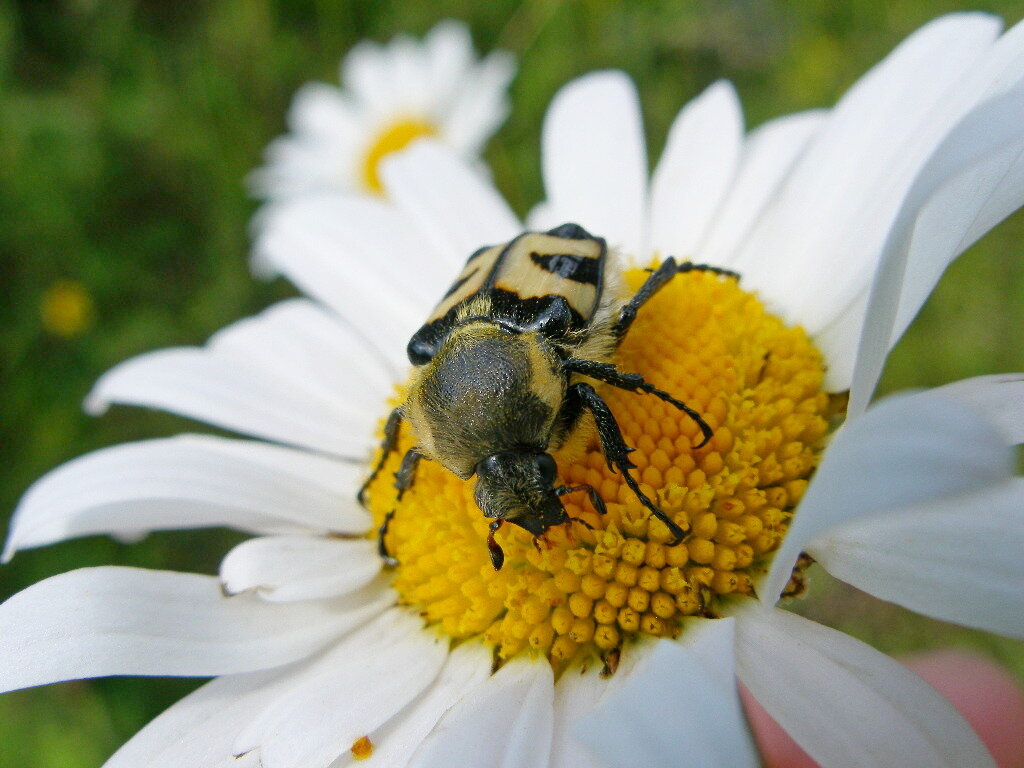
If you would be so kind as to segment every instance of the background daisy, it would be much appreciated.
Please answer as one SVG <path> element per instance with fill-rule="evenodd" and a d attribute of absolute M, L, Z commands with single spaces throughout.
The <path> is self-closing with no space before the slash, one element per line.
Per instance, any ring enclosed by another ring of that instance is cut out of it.
<path fill-rule="evenodd" d="M 468 26 L 450 19 L 435 25 L 420 42 L 404 34 L 383 45 L 363 40 L 341 61 L 341 89 L 321 83 L 308 83 L 297 92 L 287 116 L 290 133 L 274 140 L 266 150 L 266 163 L 249 177 L 250 184 L 256 196 L 276 201 L 313 192 L 335 191 L 381 194 L 379 164 L 384 157 L 423 136 L 435 137 L 471 161 L 478 158 L 485 143 L 509 113 L 506 91 L 516 69 L 510 54 L 495 51 L 477 62 Z"/>
<path fill-rule="evenodd" d="M 27 9 L 4 11 L 4 44 L 26 54 L 18 67 L 2 69 L 5 147 L 2 248 L 13 256 L 3 360 L 8 401 L 7 467 L 2 495 L 9 510 L 32 480 L 63 460 L 123 439 L 180 431 L 182 423 L 154 414 L 117 411 L 97 422 L 79 415 L 81 400 L 100 371 L 163 340 L 195 345 L 215 329 L 287 292 L 284 287 L 252 285 L 243 262 L 248 207 L 238 194 L 239 181 L 280 126 L 285 107 L 298 85 L 314 77 L 332 80 L 339 53 L 364 36 L 387 41 L 401 28 L 423 35 L 437 18 L 405 6 L 380 6 L 381 17 L 359 4 L 306 10 L 230 4 L 183 14 L 119 3 L 70 10 L 75 28 Z M 695 94 L 723 74 L 736 82 L 752 126 L 773 115 L 831 104 L 869 65 L 936 12 L 931 4 L 911 2 L 884 13 L 870 4 L 822 7 L 722 6 L 706 17 L 696 6 L 670 16 L 612 4 L 536 12 L 509 2 L 471 11 L 470 21 L 481 50 L 544 51 L 528 60 L 516 113 L 490 158 L 499 185 L 521 214 L 541 193 L 535 162 L 536 128 L 555 89 L 577 73 L 600 66 L 621 65 L 643 83 L 648 128 L 657 147 L 684 94 Z M 896 352 L 883 387 L 945 382 L 977 371 L 1024 369 L 1014 329 L 1021 327 L 1020 261 L 1004 258 L 1021 240 L 1019 216 L 999 228 L 954 269 Z M 0 698 L 0 757 L 17 765 L 97 765 L 143 723 L 196 684 L 188 681 L 126 679 L 38 689 Z M 23 553 L 0 572 L 5 596 L 59 569 L 114 561 L 213 573 L 231 537 L 191 536 L 187 553 L 166 537 L 153 537 L 131 549 L 97 538 Z M 933 624 L 911 623 L 888 607 L 877 625 L 863 597 L 846 598 L 842 615 L 827 614 L 827 601 L 812 610 L 890 650 L 905 650 L 942 637 L 964 638 L 1014 664 L 1015 646 Z M 94 332 L 73 346 L 38 339 L 38 299 L 61 273 L 83 280 L 96 300 L 103 335 Z M 1020 11 L 1011 3 L 993 4 L 1011 19 Z M 135 35 L 124 36 L 126 20 L 135 21 Z"/>

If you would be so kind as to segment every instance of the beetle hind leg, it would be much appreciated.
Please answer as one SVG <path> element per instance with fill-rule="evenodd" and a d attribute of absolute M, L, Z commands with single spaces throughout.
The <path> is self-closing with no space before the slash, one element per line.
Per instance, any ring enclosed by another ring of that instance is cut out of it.
<path fill-rule="evenodd" d="M 700 428 L 702 435 L 702 441 L 694 447 L 701 448 L 713 437 L 713 430 L 699 413 L 685 403 L 675 398 L 670 394 L 651 385 L 640 374 L 620 372 L 613 364 L 575 358 L 570 358 L 563 363 L 564 368 L 567 372 L 582 374 L 628 391 L 651 394 L 668 403 L 687 414 Z"/>

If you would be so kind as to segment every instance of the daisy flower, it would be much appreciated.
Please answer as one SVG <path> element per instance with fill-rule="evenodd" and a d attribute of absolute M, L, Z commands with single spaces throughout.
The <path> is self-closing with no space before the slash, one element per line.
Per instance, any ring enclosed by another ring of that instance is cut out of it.
<path fill-rule="evenodd" d="M 5 554 L 75 536 L 223 525 L 256 534 L 226 555 L 217 577 L 110 567 L 76 570 L 36 584 L 0 605 L 0 688 L 111 674 L 218 676 L 152 722 L 110 759 L 109 766 L 241 766 L 335 768 L 359 761 L 386 766 L 758 766 L 737 693 L 737 678 L 809 754 L 824 765 L 992 765 L 983 745 L 947 702 L 905 668 L 848 636 L 775 607 L 780 596 L 799 596 L 810 557 L 859 588 L 926 614 L 1017 637 L 1024 636 L 1022 488 L 1010 447 L 1024 440 L 1024 377 L 982 378 L 865 407 L 886 354 L 953 257 L 1024 202 L 1024 26 L 1000 36 L 995 18 L 970 14 L 940 18 L 908 39 L 831 110 L 782 118 L 745 135 L 732 88 L 719 83 L 683 109 L 649 183 L 636 94 L 624 75 L 602 72 L 573 81 L 556 96 L 543 129 L 546 201 L 530 215 L 529 227 L 574 221 L 603 236 L 633 265 L 670 255 L 736 268 L 740 282 L 701 271 L 678 276 L 645 305 L 614 361 L 691 404 L 715 430 L 701 448 L 696 424 L 648 397 L 603 391 L 630 447 L 636 480 L 688 534 L 680 544 L 636 500 L 593 442 L 556 457 L 563 483 L 592 485 L 608 505 L 602 516 L 585 499 L 565 498 L 576 524 L 550 530 L 545 548 L 517 529 L 498 532 L 506 566 L 495 572 L 484 545 L 487 529 L 468 485 L 430 462 L 420 462 L 413 487 L 398 500 L 391 483 L 395 459 L 369 488 L 367 512 L 354 499 L 408 373 L 404 346 L 473 250 L 509 239 L 525 227 L 486 180 L 448 149 L 423 140 L 382 164 L 383 199 L 325 194 L 288 202 L 271 211 L 257 245 L 260 255 L 308 293 L 227 328 L 202 347 L 150 352 L 102 376 L 87 403 L 97 413 L 113 402 L 163 408 L 270 442 L 192 435 L 113 447 L 75 460 L 37 481 L 15 513 Z M 393 509 L 384 543 L 399 565 L 383 570 L 374 533 Z M 850 417 L 837 432 L 844 397 L 833 394 L 851 387 Z M 647 274 L 636 266 L 622 275 L 634 291 Z"/>
<path fill-rule="evenodd" d="M 472 162 L 478 158 L 486 141 L 504 120 L 510 110 L 505 92 L 516 70 L 513 58 L 505 52 L 495 52 L 478 61 L 467 26 L 449 19 L 436 25 L 420 43 L 405 35 L 396 36 L 387 46 L 368 41 L 359 42 L 341 62 L 341 89 L 322 83 L 308 83 L 297 92 L 287 118 L 290 133 L 273 141 L 266 150 L 266 164 L 251 175 L 250 185 L 256 196 L 269 200 L 281 200 L 305 194 L 333 191 L 381 194 L 380 160 L 420 137 L 435 137 Z"/>

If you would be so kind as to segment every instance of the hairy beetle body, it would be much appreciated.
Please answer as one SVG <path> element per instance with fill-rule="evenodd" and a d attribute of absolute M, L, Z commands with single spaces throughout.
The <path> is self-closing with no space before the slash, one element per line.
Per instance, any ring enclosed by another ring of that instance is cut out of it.
<path fill-rule="evenodd" d="M 589 382 L 595 380 L 632 391 L 652 394 L 686 412 L 700 427 L 706 443 L 712 430 L 696 412 L 635 374 L 620 372 L 609 360 L 629 329 L 640 307 L 677 273 L 701 269 L 736 277 L 726 270 L 667 259 L 631 298 L 622 297 L 618 270 L 604 240 L 571 223 L 542 233 L 526 232 L 506 244 L 481 248 L 471 255 L 459 276 L 406 348 L 415 373 L 406 400 L 388 419 L 380 460 L 360 494 L 360 499 L 396 445 L 401 421 L 407 420 L 416 438 L 416 446 L 407 453 L 395 478 L 400 495 L 413 484 L 416 464 L 422 458 L 437 462 L 464 480 L 477 475 L 475 499 L 485 517 L 493 519 L 488 544 L 493 565 L 500 569 L 504 556 L 493 535 L 506 520 L 541 538 L 549 528 L 571 521 L 559 498 L 568 493 L 585 490 L 600 513 L 605 505 L 593 488 L 556 486 L 557 468 L 551 454 L 573 434 L 586 413 L 592 416 L 605 456 L 641 501 L 680 540 L 684 532 L 646 497 L 628 470 L 634 468 L 615 418 Z M 381 555 L 391 561 L 385 542 L 387 519 L 379 537 Z"/>

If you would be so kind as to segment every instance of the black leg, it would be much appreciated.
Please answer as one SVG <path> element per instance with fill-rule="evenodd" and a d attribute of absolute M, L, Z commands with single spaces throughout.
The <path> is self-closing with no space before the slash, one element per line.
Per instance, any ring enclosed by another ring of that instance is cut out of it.
<path fill-rule="evenodd" d="M 404 456 L 398 470 L 395 475 L 395 481 L 394 486 L 398 491 L 398 500 L 400 500 L 406 491 L 412 486 L 414 481 L 416 468 L 422 456 L 413 449 L 410 449 Z"/>
<path fill-rule="evenodd" d="M 406 453 L 396 474 L 394 486 L 398 491 L 398 501 L 412 485 L 414 480 L 415 470 L 421 456 L 412 449 Z M 396 566 L 400 562 L 390 554 L 385 541 L 389 526 L 397 510 L 393 509 L 386 514 L 383 522 L 378 530 L 378 552 L 387 566 Z"/>
<path fill-rule="evenodd" d="M 396 408 L 392 411 L 387 420 L 384 429 L 384 437 L 381 444 L 381 455 L 371 474 L 361 487 L 357 495 L 357 499 L 361 505 L 365 506 L 365 495 L 369 486 L 376 478 L 392 452 L 397 448 L 398 437 L 402 416 L 400 409 Z"/>
<path fill-rule="evenodd" d="M 398 565 L 399 561 L 389 553 L 385 540 L 389 526 L 395 514 L 395 510 L 393 509 L 385 515 L 384 520 L 378 529 L 377 538 L 377 546 L 379 555 L 387 566 L 393 567 Z"/>
<path fill-rule="evenodd" d="M 560 497 L 575 492 L 583 490 L 587 492 L 591 502 L 600 515 L 605 515 L 607 511 L 604 501 L 593 487 L 589 485 L 585 484 L 573 487 L 565 486 L 561 486 L 554 489 L 556 496 Z M 585 525 L 585 521 L 578 521 Z"/>
<path fill-rule="evenodd" d="M 618 469 L 626 483 L 645 507 L 668 527 L 675 540 L 668 546 L 676 545 L 684 538 L 685 533 L 680 526 L 663 512 L 643 493 L 635 479 L 629 474 L 629 470 L 636 467 L 628 458 L 628 453 L 632 450 L 626 445 L 614 416 L 604 401 L 590 385 L 585 383 L 578 383 L 571 386 L 569 390 L 571 396 L 579 399 L 583 407 L 589 410 L 594 416 L 601 444 L 609 467 Z"/>
<path fill-rule="evenodd" d="M 667 393 L 648 384 L 641 375 L 634 373 L 622 373 L 613 364 L 572 358 L 570 358 L 563 363 L 563 367 L 567 372 L 582 374 L 625 390 L 635 392 L 639 391 L 651 394 L 673 405 L 694 420 L 702 432 L 703 438 L 696 448 L 703 447 L 713 435 L 713 430 L 696 411 Z"/>
<path fill-rule="evenodd" d="M 620 341 L 626 335 L 640 308 L 677 274 L 694 271 L 705 271 L 734 278 L 738 280 L 741 276 L 733 271 L 709 265 L 690 262 L 677 263 L 673 257 L 669 257 L 652 273 L 638 291 L 620 310 L 619 317 L 613 328 L 613 332 Z"/>

